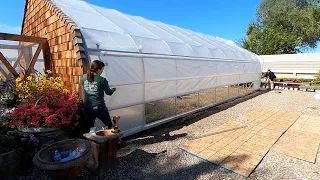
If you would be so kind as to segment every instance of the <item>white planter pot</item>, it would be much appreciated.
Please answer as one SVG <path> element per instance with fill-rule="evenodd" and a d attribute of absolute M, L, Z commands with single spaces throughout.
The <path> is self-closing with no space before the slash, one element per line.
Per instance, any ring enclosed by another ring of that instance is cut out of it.
<path fill-rule="evenodd" d="M 290 90 L 294 90 L 294 88 L 290 88 Z"/>
<path fill-rule="evenodd" d="M 18 129 L 21 131 L 25 133 L 29 133 L 32 134 L 39 139 L 40 143 L 42 146 L 53 143 L 54 142 L 59 140 L 63 140 L 68 138 L 69 137 L 69 133 L 67 129 L 58 128 L 44 127 L 39 127 L 35 128 L 24 128 Z"/>
<path fill-rule="evenodd" d="M 294 88 L 295 91 L 298 91 L 298 88 Z"/>
<path fill-rule="evenodd" d="M 20 131 L 34 134 L 37 133 L 45 133 L 50 132 L 57 131 L 61 130 L 59 128 L 43 127 L 37 127 L 35 128 L 19 128 Z"/>

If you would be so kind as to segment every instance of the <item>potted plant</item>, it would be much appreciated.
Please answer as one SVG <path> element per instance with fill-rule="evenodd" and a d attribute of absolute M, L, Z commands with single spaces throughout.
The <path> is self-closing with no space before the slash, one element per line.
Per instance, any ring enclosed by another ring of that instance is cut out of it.
<path fill-rule="evenodd" d="M 81 106 L 80 98 L 77 94 L 71 93 L 65 88 L 62 79 L 59 77 L 52 77 L 51 71 L 47 71 L 47 74 L 39 74 L 41 73 L 32 74 L 23 79 L 17 78 L 15 81 L 16 90 L 18 97 L 22 99 L 21 103 L 10 113 L 11 118 L 10 123 L 18 127 L 21 131 L 31 133 L 40 138 L 41 142 L 49 143 L 53 141 L 67 138 L 68 136 L 69 129 L 76 126 L 80 118 Z"/>
<path fill-rule="evenodd" d="M 18 95 L 15 89 L 15 79 L 10 76 L 6 78 L 2 76 L 1 78 L 0 76 L 0 106 L 1 110 L 0 112 L 0 116 L 2 116 L 2 114 L 5 114 L 9 112 L 18 105 L 20 104 L 21 100 L 18 96 Z"/>
<path fill-rule="evenodd" d="M 19 167 L 19 158 L 17 150 L 18 146 L 17 139 L 18 139 L 14 134 L 9 131 L 8 134 L 1 134 L 0 137 L 0 145 L 1 143 L 0 150 L 0 174 L 6 177 L 11 177 L 18 171 Z"/>
<path fill-rule="evenodd" d="M 32 134 L 27 133 L 23 133 L 22 137 L 20 134 L 20 142 L 18 150 L 19 152 L 20 167 L 23 169 L 30 167 L 31 167 L 32 163 L 32 160 L 34 156 L 38 151 L 40 149 L 39 144 L 39 140 Z"/>
<path fill-rule="evenodd" d="M 14 131 L 14 127 L 10 127 L 6 120 L 6 117 L 2 116 L 0 120 L 0 145 L 1 143 L 0 150 L 0 174 L 4 176 L 5 177 L 12 177 L 16 173 L 18 169 L 19 155 L 18 151 L 19 145 L 19 138 L 20 134 L 16 131 Z"/>
<path fill-rule="evenodd" d="M 18 158 L 24 162 L 21 163 L 31 162 L 33 155 L 37 152 L 39 148 L 38 146 L 39 140 L 32 134 L 19 132 L 14 125 L 10 125 L 8 121 L 9 121 L 10 117 L 5 115 L 0 118 L 0 134 L 2 138 L 0 149 L 0 152 L 8 152 L 13 150 L 18 151 L 20 158 Z"/>

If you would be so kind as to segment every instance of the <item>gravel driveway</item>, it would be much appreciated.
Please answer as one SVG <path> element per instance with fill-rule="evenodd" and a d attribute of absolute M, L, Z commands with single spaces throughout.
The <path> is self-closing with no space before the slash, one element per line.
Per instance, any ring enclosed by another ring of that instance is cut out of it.
<path fill-rule="evenodd" d="M 181 180 L 190 179 L 244 179 L 243 177 L 227 171 L 197 158 L 182 151 L 178 147 L 190 138 L 198 136 L 224 123 L 233 118 L 262 106 L 284 110 L 301 112 L 310 115 L 315 115 L 320 116 L 320 101 L 316 101 L 313 97 L 315 93 L 309 92 L 283 91 L 280 95 L 273 92 L 262 93 L 258 92 L 248 96 L 213 108 L 193 115 L 132 136 L 125 139 L 127 141 L 126 146 L 119 151 L 121 166 L 115 170 L 111 170 L 102 177 L 97 177 L 92 175 L 86 171 L 82 171 L 79 179 L 140 179 L 177 179 Z M 320 159 L 319 150 L 317 158 L 316 164 L 303 161 L 270 151 L 251 175 L 247 179 L 300 179 L 320 179 Z M 33 168 L 18 177 L 18 179 L 49 179 L 43 171 Z"/>

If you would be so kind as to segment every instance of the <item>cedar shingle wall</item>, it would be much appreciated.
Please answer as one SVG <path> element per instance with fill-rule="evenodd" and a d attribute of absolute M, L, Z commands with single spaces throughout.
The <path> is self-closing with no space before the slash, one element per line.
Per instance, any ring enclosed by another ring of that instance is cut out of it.
<path fill-rule="evenodd" d="M 57 74 L 62 77 L 66 84 L 69 89 L 74 92 L 79 91 L 80 85 L 80 80 L 82 73 L 81 64 L 77 59 L 71 31 L 66 27 L 62 21 L 47 7 L 45 5 L 42 0 L 28 0 L 27 8 L 26 10 L 23 30 L 22 34 L 32 36 L 47 38 L 50 47 L 51 57 Z"/>

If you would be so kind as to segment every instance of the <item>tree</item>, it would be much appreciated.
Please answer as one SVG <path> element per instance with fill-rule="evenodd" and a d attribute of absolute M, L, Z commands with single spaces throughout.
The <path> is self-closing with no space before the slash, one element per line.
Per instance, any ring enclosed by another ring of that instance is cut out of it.
<path fill-rule="evenodd" d="M 316 48 L 317 44 L 320 40 L 320 0 L 264 0 L 257 9 L 256 20 L 249 24 L 246 34 L 246 38 L 240 39 L 240 45 L 246 49 L 260 55 L 273 54 L 293 54 L 302 52 L 308 49 L 312 49 Z"/>

